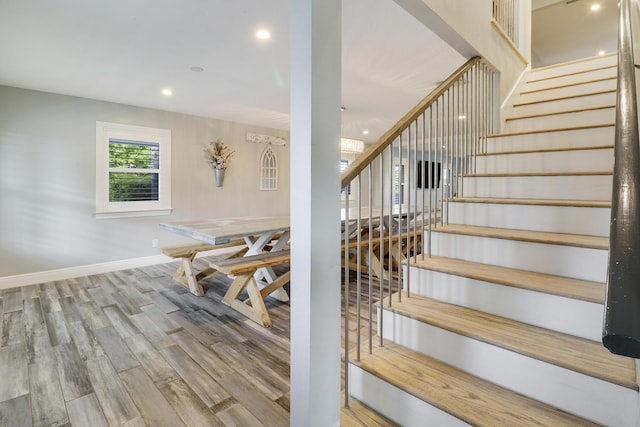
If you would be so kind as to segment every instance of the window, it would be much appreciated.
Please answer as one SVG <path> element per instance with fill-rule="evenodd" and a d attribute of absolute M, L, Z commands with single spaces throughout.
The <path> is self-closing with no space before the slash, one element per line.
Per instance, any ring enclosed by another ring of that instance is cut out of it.
<path fill-rule="evenodd" d="M 267 147 L 262 154 L 260 162 L 260 190 L 277 190 L 277 158 L 271 147 Z"/>
<path fill-rule="evenodd" d="M 171 134 L 170 130 L 101 122 L 96 122 L 96 214 L 97 218 L 108 217 L 168 214 L 171 208 L 171 158 Z"/>
<path fill-rule="evenodd" d="M 349 166 L 350 162 L 349 160 L 341 159 L 340 162 L 340 173 L 342 174 Z M 348 184 L 346 188 L 346 194 L 351 195 L 351 184 Z M 344 188 L 342 189 L 341 190 L 341 195 L 345 195 L 345 188 Z"/>

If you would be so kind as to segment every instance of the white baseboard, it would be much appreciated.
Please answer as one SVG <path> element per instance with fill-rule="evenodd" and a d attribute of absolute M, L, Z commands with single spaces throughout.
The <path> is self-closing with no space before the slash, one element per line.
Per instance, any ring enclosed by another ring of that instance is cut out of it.
<path fill-rule="evenodd" d="M 172 259 L 163 254 L 149 256 L 115 261 L 109 262 L 64 268 L 10 276 L 0 277 L 0 289 L 5 289 L 47 282 L 110 272 L 120 270 L 164 263 L 172 261 Z"/>
<path fill-rule="evenodd" d="M 73 278 L 127 269 L 178 261 L 162 254 L 149 256 L 87 265 L 22 274 L 11 276 L 0 277 L 0 290 L 5 289 L 59 280 L 63 280 Z M 197 257 L 202 257 L 212 255 L 217 255 L 237 249 L 235 248 L 223 248 L 198 253 Z"/>

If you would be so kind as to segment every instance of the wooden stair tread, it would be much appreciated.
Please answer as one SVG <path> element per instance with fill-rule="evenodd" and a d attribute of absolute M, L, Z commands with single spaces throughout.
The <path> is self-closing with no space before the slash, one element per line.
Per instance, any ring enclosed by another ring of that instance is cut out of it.
<path fill-rule="evenodd" d="M 409 297 L 404 294 L 401 303 L 394 293 L 392 307 L 384 308 L 434 326 L 552 364 L 638 391 L 634 359 L 611 354 L 601 343 L 557 332 L 494 315 L 416 295 Z"/>
<path fill-rule="evenodd" d="M 539 149 L 519 150 L 499 151 L 495 151 L 483 153 L 480 153 L 476 156 L 483 157 L 497 155 L 527 154 L 538 153 L 566 152 L 571 151 L 601 150 L 614 148 L 613 144 L 607 144 L 603 145 L 584 146 L 568 147 L 560 147 Z"/>
<path fill-rule="evenodd" d="M 588 107 L 576 109 L 566 110 L 554 112 L 547 112 L 535 114 L 526 115 L 522 116 L 516 116 L 504 118 L 506 122 L 517 120 L 526 119 L 537 118 L 561 115 L 568 114 L 584 112 L 615 108 L 615 105 L 603 105 L 605 106 Z"/>
<path fill-rule="evenodd" d="M 419 255 L 411 265 L 419 268 L 468 278 L 492 283 L 524 289 L 596 303 L 603 304 L 605 297 L 605 284 L 536 272 L 484 264 L 452 258 L 434 256 L 423 259 Z"/>
<path fill-rule="evenodd" d="M 497 134 L 488 135 L 487 138 L 495 138 L 516 136 L 525 135 L 545 133 L 562 132 L 566 132 L 580 130 L 587 130 L 608 127 L 613 127 L 616 125 L 613 123 L 606 123 L 602 124 L 594 124 L 579 126 L 575 126 L 560 128 L 555 128 L 532 130 L 509 132 L 505 132 Z"/>
<path fill-rule="evenodd" d="M 514 107 L 544 103 L 578 98 L 605 94 L 616 93 L 615 89 L 611 90 L 607 90 L 573 95 L 562 96 L 553 98 L 546 98 L 541 100 L 535 101 L 531 101 L 519 103 L 514 103 L 513 106 Z"/>
<path fill-rule="evenodd" d="M 565 200 L 543 199 L 502 198 L 463 197 L 451 198 L 450 202 L 455 203 L 475 203 L 498 204 L 536 205 L 541 206 L 577 207 L 604 208 L 611 208 L 611 201 L 585 200 Z"/>
<path fill-rule="evenodd" d="M 607 237 L 584 235 L 534 231 L 478 226 L 474 226 L 459 224 L 450 224 L 442 226 L 438 225 L 432 229 L 437 232 L 503 239 L 529 242 L 536 243 L 561 245 L 597 249 L 607 250 L 609 241 Z"/>
<path fill-rule="evenodd" d="M 547 77 L 529 80 L 528 79 L 527 83 L 532 83 L 549 80 L 553 80 L 553 79 L 577 75 L 582 74 L 609 69 L 617 68 L 617 65 L 611 65 L 607 66 L 578 71 L 567 73 L 554 75 Z M 532 73 L 540 69 L 531 69 Z M 561 63 L 557 65 L 562 65 Z"/>
<path fill-rule="evenodd" d="M 341 410 L 341 414 L 340 427 L 395 427 L 399 425 L 385 417 L 356 399 L 350 396 L 349 401 L 349 407 L 344 407 L 344 401 Z"/>
<path fill-rule="evenodd" d="M 521 95 L 525 94 L 536 93 L 552 90 L 585 85 L 587 84 L 598 83 L 607 81 L 616 80 L 618 76 L 613 76 L 609 77 L 605 77 L 596 79 L 587 80 L 559 85 L 550 87 L 521 91 L 520 93 Z"/>
<path fill-rule="evenodd" d="M 507 426 L 526 425 L 549 426 L 595 426 L 596 424 L 516 393 L 469 374 L 444 363 L 392 343 L 385 343 L 384 347 L 378 347 L 377 340 L 373 354 L 364 354 L 359 362 L 354 360 L 353 364 L 428 403 L 472 425 L 502 425 Z"/>

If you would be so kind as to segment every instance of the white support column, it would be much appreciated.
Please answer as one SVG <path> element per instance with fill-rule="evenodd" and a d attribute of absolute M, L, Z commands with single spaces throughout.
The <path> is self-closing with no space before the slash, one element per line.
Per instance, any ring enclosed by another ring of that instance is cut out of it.
<path fill-rule="evenodd" d="M 291 233 L 291 426 L 340 426 L 340 307 L 341 301 L 340 282 L 340 169 L 339 160 L 341 85 L 341 0 L 292 0 L 291 8 Z"/>

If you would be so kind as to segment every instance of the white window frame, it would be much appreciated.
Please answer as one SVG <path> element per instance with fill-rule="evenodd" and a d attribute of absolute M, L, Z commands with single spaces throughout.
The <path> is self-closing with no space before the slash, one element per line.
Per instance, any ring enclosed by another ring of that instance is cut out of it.
<path fill-rule="evenodd" d="M 278 160 L 276 154 L 269 145 L 263 152 L 260 158 L 260 191 L 274 191 L 278 190 Z M 273 160 L 268 165 L 267 160 Z"/>
<path fill-rule="evenodd" d="M 140 216 L 169 215 L 171 211 L 171 130 L 96 121 L 96 211 L 95 216 L 100 219 L 105 218 Z M 145 143 L 158 143 L 160 152 L 159 183 L 159 196 L 157 201 L 141 201 L 113 202 L 109 201 L 109 143 L 111 139 L 138 141 Z"/>

